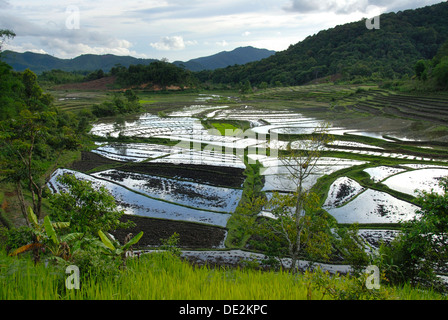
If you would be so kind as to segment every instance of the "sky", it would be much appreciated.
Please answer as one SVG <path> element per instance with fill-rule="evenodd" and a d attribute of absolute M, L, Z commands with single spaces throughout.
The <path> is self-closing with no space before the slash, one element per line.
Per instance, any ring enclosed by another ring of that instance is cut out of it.
<path fill-rule="evenodd" d="M 59 58 L 73 58 L 82 54 L 112 54 L 142 58 L 165 59 L 169 61 L 187 61 L 194 58 L 207 56 L 223 51 L 229 51 L 242 46 L 250 46 L 278 51 L 286 50 L 290 46 L 322 30 L 366 18 L 372 18 L 384 13 L 417 8 L 442 2 L 438 0 L 292 0 L 248 0 L 244 1 L 226 0 L 124 0 L 120 1 L 92 0 L 67 1 L 63 0 L 0 0 L 0 29 L 8 29 L 16 32 L 16 37 L 5 42 L 1 48 L 21 52 L 29 51 L 49 54 Z"/>

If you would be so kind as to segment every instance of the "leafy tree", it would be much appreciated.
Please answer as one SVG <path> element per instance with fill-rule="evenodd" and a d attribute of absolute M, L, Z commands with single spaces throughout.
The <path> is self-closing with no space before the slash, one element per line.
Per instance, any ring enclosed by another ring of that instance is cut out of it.
<path fill-rule="evenodd" d="M 97 117 L 106 117 L 136 112 L 140 110 L 141 106 L 138 101 L 138 97 L 133 90 L 128 90 L 124 93 L 115 93 L 113 96 L 111 101 L 105 101 L 100 104 L 93 105 L 92 110 L 92 114 Z"/>
<path fill-rule="evenodd" d="M 58 177 L 58 182 L 62 184 L 65 190 L 55 194 L 50 197 L 50 201 L 52 208 L 50 215 L 51 219 L 55 221 L 66 221 L 70 223 L 69 231 L 82 233 L 86 235 L 97 235 L 100 230 L 107 232 L 115 230 L 118 228 L 128 228 L 134 225 L 132 222 L 121 222 L 120 219 L 123 215 L 124 211 L 118 209 L 115 199 L 103 185 L 97 189 L 93 187 L 92 182 L 77 179 L 74 175 L 68 174 L 64 174 Z"/>
<path fill-rule="evenodd" d="M 337 243 L 337 247 L 343 256 L 345 261 L 351 265 L 353 271 L 353 275 L 360 276 L 364 271 L 366 267 L 370 261 L 370 257 L 367 253 L 365 249 L 365 243 L 359 235 L 359 224 L 354 224 L 347 227 L 338 227 L 336 231 L 339 237 Z"/>
<path fill-rule="evenodd" d="M 245 94 L 250 93 L 252 92 L 252 88 L 251 84 L 249 80 L 246 80 L 242 85 L 241 83 L 241 87 L 240 89 L 241 93 Z"/>
<path fill-rule="evenodd" d="M 433 75 L 439 86 L 446 88 L 448 88 L 448 56 L 444 56 L 441 60 L 439 64 L 435 67 L 433 71 Z"/>
<path fill-rule="evenodd" d="M 4 71 L 6 82 L 0 76 L 0 102 L 7 102 L 1 108 L 6 108 L 5 113 L 8 117 L 0 116 L 0 147 L 1 179 L 15 183 L 19 200 L 23 215 L 27 219 L 26 209 L 27 205 L 23 193 L 23 187 L 27 188 L 31 195 L 33 211 L 40 219 L 42 202 L 47 182 L 52 171 L 58 164 L 60 157 L 65 151 L 78 149 L 83 135 L 88 126 L 79 129 L 76 117 L 71 117 L 68 113 L 62 112 L 53 105 L 53 97 L 49 94 L 44 93 L 37 82 L 37 77 L 30 69 L 20 73 L 13 73 L 8 66 L 0 64 L 0 70 Z"/>
<path fill-rule="evenodd" d="M 415 68 L 415 72 L 416 76 L 419 80 L 422 79 L 422 76 L 426 69 L 426 64 L 425 60 L 420 60 L 416 63 Z"/>
<path fill-rule="evenodd" d="M 268 237 L 286 244 L 287 252 L 292 261 L 291 266 L 292 271 L 296 271 L 298 259 L 302 256 L 312 261 L 320 259 L 328 259 L 332 251 L 331 234 L 331 221 L 327 213 L 319 208 L 319 199 L 317 195 L 311 192 L 302 190 L 300 197 L 299 199 L 298 192 L 291 194 L 285 194 L 275 193 L 272 198 L 268 201 L 265 208 L 274 216 L 272 219 L 265 219 L 262 228 Z M 297 206 L 300 201 L 300 211 L 296 211 Z"/>
<path fill-rule="evenodd" d="M 436 272 L 445 267 L 448 259 L 448 178 L 444 178 L 439 182 L 444 192 L 440 193 L 432 191 L 430 192 L 420 191 L 415 203 L 422 208 L 417 211 L 418 216 L 412 220 L 403 224 L 401 234 L 388 246 L 382 245 L 378 259 L 378 264 L 385 272 L 388 279 L 394 283 L 402 283 L 409 282 L 414 285 L 423 285 L 432 286 L 438 283 Z"/>
<path fill-rule="evenodd" d="M 1 52 L 2 46 L 5 40 L 7 39 L 11 39 L 15 37 L 17 35 L 14 32 L 8 29 L 0 29 L 0 54 Z"/>
<path fill-rule="evenodd" d="M 294 185 L 295 191 L 287 194 L 276 193 L 264 203 L 265 210 L 272 214 L 274 218 L 263 219 L 261 231 L 270 238 L 285 244 L 292 261 L 291 269 L 295 271 L 299 257 L 304 256 L 313 261 L 320 259 L 328 259 L 332 249 L 332 240 L 331 231 L 332 221 L 328 214 L 319 207 L 320 200 L 317 194 L 305 188 L 305 181 L 315 170 L 323 146 L 332 140 L 332 136 L 328 134 L 327 125 L 315 129 L 309 140 L 303 142 L 302 150 L 293 150 L 289 147 L 286 153 L 279 156 L 279 160 L 288 171 L 291 180 Z"/>

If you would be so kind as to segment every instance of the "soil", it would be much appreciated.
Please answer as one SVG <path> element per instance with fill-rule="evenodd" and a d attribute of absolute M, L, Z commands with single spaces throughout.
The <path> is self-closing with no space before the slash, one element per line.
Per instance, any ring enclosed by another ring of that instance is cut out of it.
<path fill-rule="evenodd" d="M 128 215 L 122 217 L 123 221 L 132 221 L 137 225 L 133 228 L 116 230 L 112 233 L 122 244 L 129 233 L 135 235 L 142 231 L 144 233 L 138 244 L 139 247 L 158 246 L 162 243 L 160 239 L 166 239 L 173 235 L 175 232 L 179 234 L 179 247 L 195 249 L 215 248 L 223 245 L 227 230 L 223 228 L 188 222 L 166 220 Z M 70 169 L 76 170 L 82 172 L 86 172 L 100 166 L 108 164 L 117 164 L 117 169 L 122 170 L 173 177 L 181 177 L 184 179 L 191 179 L 198 182 L 203 182 L 215 185 L 223 185 L 240 187 L 244 181 L 243 169 L 220 167 L 215 167 L 196 165 L 178 165 L 158 163 L 125 164 L 122 162 L 111 160 L 91 152 L 82 152 L 81 160 L 73 163 Z"/>
<path fill-rule="evenodd" d="M 84 151 L 81 154 L 81 160 L 73 162 L 69 169 L 85 173 L 98 167 L 104 165 L 116 165 L 114 169 L 130 172 L 134 172 L 151 175 L 180 179 L 217 186 L 233 188 L 241 188 L 244 182 L 245 178 L 243 169 L 230 167 L 201 165 L 161 163 L 131 163 L 127 164 L 123 162 L 112 160 L 95 153 Z"/>
<path fill-rule="evenodd" d="M 127 235 L 131 232 L 134 236 L 143 230 L 143 235 L 138 244 L 138 247 L 160 246 L 162 244 L 161 239 L 167 239 L 175 233 L 179 233 L 179 247 L 184 248 L 198 249 L 203 248 L 216 248 L 223 244 L 226 234 L 226 229 L 222 228 L 186 222 L 165 220 L 143 217 L 127 215 L 122 217 L 122 221 L 133 221 L 137 226 L 127 229 L 121 229 L 111 232 L 118 241 L 123 244 Z"/>
<path fill-rule="evenodd" d="M 115 84 L 116 78 L 115 76 L 109 76 L 111 77 L 106 77 L 99 79 L 85 82 L 68 84 L 63 85 L 55 87 L 56 90 L 72 90 L 95 91 L 105 91 L 110 90 L 113 85 Z"/>
<path fill-rule="evenodd" d="M 216 166 L 184 164 L 158 163 L 142 163 L 134 164 L 134 163 L 115 168 L 119 170 L 135 172 L 152 175 L 175 178 L 207 184 L 232 188 L 241 188 L 244 182 L 245 178 L 243 169 L 220 166 Z"/>
<path fill-rule="evenodd" d="M 122 162 L 112 160 L 101 156 L 95 153 L 84 151 L 81 154 L 81 160 L 73 162 L 70 166 L 69 169 L 85 173 L 100 166 L 114 164 L 118 165 Z"/>
<path fill-rule="evenodd" d="M 163 91 L 161 90 L 177 91 L 181 90 L 188 89 L 188 87 L 181 87 L 173 85 L 163 87 L 159 85 L 150 83 L 146 83 L 141 85 L 128 88 L 115 89 L 114 86 L 116 82 L 116 76 L 109 76 L 103 78 L 84 82 L 78 83 L 74 83 L 61 85 L 54 88 L 56 90 L 70 90 L 93 91 L 104 91 L 113 90 L 124 91 L 128 89 L 137 89 L 151 91 Z"/>

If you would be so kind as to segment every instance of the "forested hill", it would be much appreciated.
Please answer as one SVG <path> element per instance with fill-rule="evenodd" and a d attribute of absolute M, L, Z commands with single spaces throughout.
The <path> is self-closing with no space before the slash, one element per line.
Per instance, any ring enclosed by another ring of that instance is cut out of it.
<path fill-rule="evenodd" d="M 384 14 L 380 16 L 380 29 L 368 29 L 364 20 L 334 27 L 311 36 L 296 44 L 263 60 L 240 66 L 229 67 L 212 71 L 202 71 L 197 76 L 203 81 L 211 81 L 215 83 L 236 83 L 249 81 L 254 85 L 266 82 L 271 84 L 294 85 L 306 83 L 317 78 L 333 75 L 339 75 L 349 79 L 358 77 L 390 78 L 414 75 L 414 66 L 419 59 L 430 59 L 435 55 L 438 49 L 448 38 L 448 1 L 435 5 L 417 9 Z"/>
<path fill-rule="evenodd" d="M 23 71 L 27 68 L 38 74 L 55 69 L 69 72 L 76 71 L 91 71 L 102 70 L 108 73 L 114 66 L 119 65 L 127 68 L 132 65 L 148 65 L 158 60 L 154 59 L 145 59 L 128 56 L 119 56 L 110 54 L 102 55 L 86 54 L 70 59 L 62 59 L 46 54 L 33 53 L 31 52 L 19 53 L 11 51 L 4 51 L 2 54 L 2 60 L 12 66 L 15 71 Z M 172 62 L 177 66 L 182 66 L 191 71 L 210 70 L 226 67 L 230 65 L 238 65 L 260 60 L 276 53 L 273 51 L 251 47 L 241 47 L 230 51 L 224 51 L 210 56 L 193 59 L 185 62 L 179 61 Z"/>
<path fill-rule="evenodd" d="M 107 72 L 113 67 L 118 64 L 125 67 L 132 65 L 142 64 L 146 65 L 157 60 L 153 59 L 141 59 L 128 56 L 118 56 L 110 54 L 102 55 L 87 54 L 76 57 L 72 59 L 62 59 L 46 54 L 41 54 L 29 52 L 21 53 L 10 51 L 4 51 L 2 54 L 2 60 L 12 66 L 15 71 L 23 71 L 28 68 L 29 69 L 36 73 L 57 69 L 70 72 L 73 71 L 92 71 L 100 69 Z"/>
<path fill-rule="evenodd" d="M 240 47 L 235 49 L 231 51 L 224 51 L 210 56 L 193 59 L 186 62 L 182 62 L 178 61 L 172 62 L 176 65 L 179 66 L 183 65 L 187 69 L 191 71 L 212 70 L 220 68 L 224 68 L 228 66 L 238 65 L 242 65 L 251 62 L 260 60 L 268 57 L 274 54 L 276 52 L 271 50 L 255 48 L 250 46 L 246 47 Z"/>

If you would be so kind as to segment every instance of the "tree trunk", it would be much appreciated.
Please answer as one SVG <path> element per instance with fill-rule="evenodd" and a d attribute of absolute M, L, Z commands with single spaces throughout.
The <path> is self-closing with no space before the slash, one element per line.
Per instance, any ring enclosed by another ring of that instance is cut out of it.
<path fill-rule="evenodd" d="M 26 205 L 21 184 L 21 183 L 20 179 L 19 181 L 16 181 L 16 189 L 17 195 L 19 202 L 20 207 L 23 215 L 26 221 L 29 223 L 26 209 Z"/>

